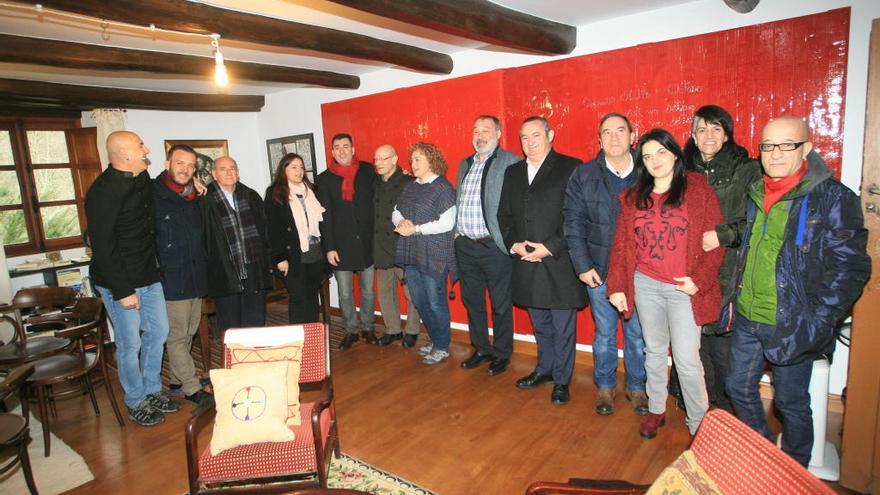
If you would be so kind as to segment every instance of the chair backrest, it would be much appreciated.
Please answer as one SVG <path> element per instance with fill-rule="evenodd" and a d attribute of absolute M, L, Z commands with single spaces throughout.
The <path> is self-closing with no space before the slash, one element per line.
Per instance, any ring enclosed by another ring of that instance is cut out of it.
<path fill-rule="evenodd" d="M 832 490 L 803 467 L 765 438 L 724 410 L 717 409 L 709 412 L 704 418 L 691 446 L 698 463 L 715 482 L 723 493 L 759 493 L 768 495 L 823 494 L 834 494 Z"/>
<path fill-rule="evenodd" d="M 27 288 L 19 290 L 13 298 L 12 303 L 17 309 L 22 310 L 34 309 L 39 310 L 43 309 L 56 308 L 60 309 L 68 306 L 74 303 L 76 293 L 72 288 L 66 287 L 39 287 L 37 288 Z"/>
<path fill-rule="evenodd" d="M 95 350 L 95 358 L 89 367 L 89 370 L 102 363 L 103 359 L 106 336 L 106 310 L 99 298 L 82 298 L 78 300 L 70 312 L 64 314 L 67 320 L 71 322 L 73 326 L 55 332 L 56 337 L 70 339 L 75 342 L 74 348 L 81 356 L 85 357 L 85 351 Z"/>
<path fill-rule="evenodd" d="M 223 336 L 224 345 L 223 368 L 230 368 L 232 357 L 229 344 L 237 344 L 247 347 L 260 348 L 278 346 L 301 339 L 303 344 L 300 362 L 300 383 L 320 382 L 330 377 L 329 354 L 329 326 L 319 322 L 297 325 L 228 329 Z M 258 353 L 249 358 L 249 362 L 257 362 L 261 359 Z"/>
<path fill-rule="evenodd" d="M 34 364 L 25 364 L 15 368 L 6 375 L 0 384 L 0 400 L 4 399 L 13 393 L 17 391 L 24 382 L 34 371 Z"/>

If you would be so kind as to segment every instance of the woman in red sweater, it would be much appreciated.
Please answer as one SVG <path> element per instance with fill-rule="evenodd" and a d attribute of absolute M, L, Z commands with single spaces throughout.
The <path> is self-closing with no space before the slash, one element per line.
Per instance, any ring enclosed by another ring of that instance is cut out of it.
<path fill-rule="evenodd" d="M 723 247 L 706 252 L 702 248 L 703 233 L 712 230 L 723 221 L 718 199 L 702 174 L 685 172 L 682 151 L 672 135 L 662 129 L 653 129 L 641 137 L 637 145 L 636 184 L 621 194 L 622 209 L 618 221 L 610 260 L 607 284 L 610 302 L 628 318 L 634 305 L 637 306 L 646 349 L 647 394 L 649 399 L 649 412 L 640 425 L 640 435 L 652 439 L 665 421 L 668 373 L 667 358 L 670 345 L 679 375 L 687 411 L 687 422 L 691 435 L 695 433 L 708 407 L 707 393 L 699 354 L 701 326 L 717 320 L 721 304 L 719 273 L 724 254 Z"/>

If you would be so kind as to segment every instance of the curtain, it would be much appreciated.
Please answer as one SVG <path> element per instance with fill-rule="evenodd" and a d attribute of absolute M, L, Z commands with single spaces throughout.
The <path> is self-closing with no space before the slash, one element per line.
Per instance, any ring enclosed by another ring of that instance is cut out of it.
<path fill-rule="evenodd" d="M 127 117 L 126 113 L 124 109 L 94 109 L 91 114 L 96 123 L 98 147 L 102 170 L 107 168 L 109 163 L 109 159 L 105 145 L 107 137 L 113 132 L 126 129 Z"/>

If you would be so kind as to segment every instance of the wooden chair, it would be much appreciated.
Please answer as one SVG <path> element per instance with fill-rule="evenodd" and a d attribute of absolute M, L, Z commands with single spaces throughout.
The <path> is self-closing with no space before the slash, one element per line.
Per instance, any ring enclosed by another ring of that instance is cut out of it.
<path fill-rule="evenodd" d="M 833 495 L 833 491 L 812 474 L 773 444 L 729 413 L 719 408 L 707 413 L 690 447 L 699 466 L 723 494 L 799 495 L 816 494 Z M 542 481 L 534 483 L 527 488 L 526 495 L 609 495 L 645 493 L 651 486 L 630 484 L 622 481 L 572 479 L 567 483 L 548 482 Z"/>
<path fill-rule="evenodd" d="M 44 435 L 44 449 L 46 458 L 50 455 L 50 430 L 51 417 L 55 415 L 55 400 L 63 397 L 82 394 L 84 388 L 89 395 L 96 414 L 101 415 L 94 392 L 93 371 L 100 371 L 110 402 L 120 426 L 125 427 L 124 420 L 116 400 L 109 374 L 105 356 L 106 330 L 106 310 L 98 298 L 81 298 L 70 312 L 51 316 L 56 321 L 63 319 L 72 323 L 73 326 L 56 332 L 57 337 L 71 340 L 73 344 L 69 352 L 41 359 L 33 362 L 35 371 L 26 381 L 25 393 L 29 397 L 36 397 Z M 23 408 L 27 414 L 28 404 L 27 400 L 22 400 Z M 50 400 L 52 406 L 50 415 Z"/>
<path fill-rule="evenodd" d="M 27 447 L 31 440 L 29 430 L 27 416 L 9 413 L 0 413 L 0 449 L 13 451 L 7 462 L 0 469 L 0 476 L 20 464 L 27 485 L 31 495 L 38 495 L 32 472 Z M 25 379 L 33 373 L 34 369 L 33 365 L 22 365 L 9 373 L 0 385 L 0 401 L 19 390 Z"/>
<path fill-rule="evenodd" d="M 0 306 L 0 318 L 11 324 L 15 330 L 10 342 L 0 342 L 0 369 L 11 367 L 62 352 L 70 346 L 70 340 L 52 336 L 29 337 L 25 329 L 26 325 L 39 325 L 41 329 L 48 330 L 63 328 L 66 324 L 60 320 L 46 320 L 44 314 L 48 312 L 67 308 L 74 303 L 76 294 L 73 289 L 66 287 L 29 288 L 18 291 L 10 304 Z"/>
<path fill-rule="evenodd" d="M 213 404 L 195 412 L 187 424 L 185 434 L 190 494 L 227 493 L 285 493 L 295 489 L 311 487 L 326 488 L 329 467 L 334 451 L 338 456 L 339 446 L 330 366 L 329 341 L 329 325 L 318 323 L 303 324 L 304 342 L 301 361 L 300 382 L 301 389 L 318 389 L 318 396 L 310 401 L 301 397 L 300 410 L 302 425 L 289 427 L 295 431 L 295 440 L 289 442 L 265 443 L 236 447 L 212 456 L 208 447 L 199 450 L 198 435 L 215 418 L 216 410 Z M 228 347 L 224 347 L 223 366 L 230 369 L 231 355 Z M 245 329 L 258 334 L 266 328 Z M 270 346 L 286 342 L 290 339 L 272 344 L 261 344 Z"/>

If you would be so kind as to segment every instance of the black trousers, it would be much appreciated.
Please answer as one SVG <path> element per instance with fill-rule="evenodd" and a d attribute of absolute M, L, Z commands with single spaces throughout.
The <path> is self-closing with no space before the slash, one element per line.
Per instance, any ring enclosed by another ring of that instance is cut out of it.
<path fill-rule="evenodd" d="M 266 312 L 266 291 L 262 286 L 256 264 L 248 264 L 246 268 L 248 277 L 242 281 L 244 288 L 241 292 L 214 298 L 218 328 L 221 333 L 229 328 L 256 327 L 265 326 Z"/>
<path fill-rule="evenodd" d="M 512 262 L 510 257 L 499 250 L 492 239 L 476 241 L 460 235 L 455 239 L 455 245 L 463 304 L 467 310 L 470 340 L 477 352 L 484 355 L 492 355 L 500 359 L 509 359 L 513 348 L 513 317 L 511 279 L 512 273 Z M 489 292 L 492 310 L 493 332 L 493 341 L 490 346 L 488 332 L 488 318 L 485 297 L 487 289 Z"/>
<path fill-rule="evenodd" d="M 319 295 L 324 275 L 325 262 L 321 260 L 313 263 L 304 263 L 290 266 L 284 281 L 288 292 L 288 305 L 289 323 L 294 324 L 315 322 L 319 321 Z"/>

